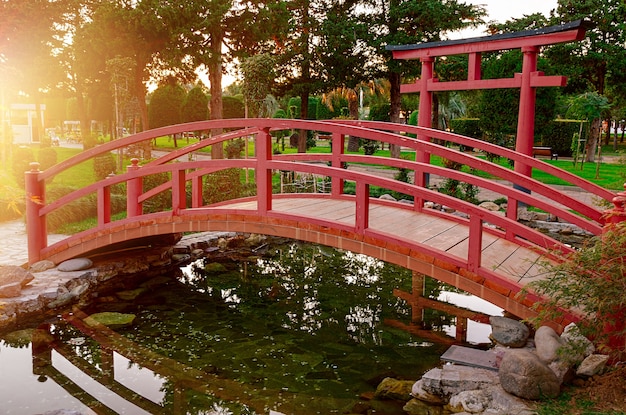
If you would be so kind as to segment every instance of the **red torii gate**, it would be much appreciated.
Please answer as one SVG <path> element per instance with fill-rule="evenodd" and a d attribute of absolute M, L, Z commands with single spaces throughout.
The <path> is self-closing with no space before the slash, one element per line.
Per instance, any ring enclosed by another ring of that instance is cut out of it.
<path fill-rule="evenodd" d="M 420 59 L 422 65 L 420 78 L 414 84 L 405 84 L 401 86 L 401 93 L 420 92 L 418 126 L 432 128 L 432 93 L 439 91 L 514 88 L 520 88 L 520 98 L 516 145 L 516 152 L 531 156 L 534 140 L 534 132 L 536 87 L 565 86 L 567 81 L 566 76 L 544 76 L 543 72 L 537 71 L 537 58 L 541 46 L 580 40 L 584 39 L 586 28 L 584 22 L 579 20 L 570 23 L 539 29 L 490 36 L 408 45 L 390 45 L 385 47 L 392 52 L 394 59 Z M 490 79 L 481 79 L 481 53 L 508 49 L 521 49 L 523 56 L 522 74 L 516 73 L 513 78 Z M 438 82 L 434 75 L 434 58 L 441 56 L 468 54 L 468 79 L 463 81 Z M 515 171 L 530 176 L 532 168 L 521 163 L 515 163 Z M 417 154 L 417 161 L 430 163 L 430 153 Z M 416 184 L 425 185 L 425 177 L 416 177 Z M 429 136 L 421 138 L 429 141 Z"/>

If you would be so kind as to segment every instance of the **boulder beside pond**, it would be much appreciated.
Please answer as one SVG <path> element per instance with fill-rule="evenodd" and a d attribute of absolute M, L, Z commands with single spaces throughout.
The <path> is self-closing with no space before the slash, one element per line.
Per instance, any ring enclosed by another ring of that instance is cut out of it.
<path fill-rule="evenodd" d="M 25 286 L 34 279 L 34 276 L 28 271 L 18 266 L 0 266 L 0 298 L 7 298 L 18 297 Z"/>

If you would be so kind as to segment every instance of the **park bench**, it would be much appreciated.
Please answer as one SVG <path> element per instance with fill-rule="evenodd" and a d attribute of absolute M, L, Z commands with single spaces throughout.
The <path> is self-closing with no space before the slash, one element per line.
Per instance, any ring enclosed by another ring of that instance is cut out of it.
<path fill-rule="evenodd" d="M 535 146 L 537 147 L 533 147 L 533 157 L 540 156 L 549 156 L 551 160 L 558 160 L 558 154 L 554 152 L 553 151 L 551 147 L 543 146 Z"/>

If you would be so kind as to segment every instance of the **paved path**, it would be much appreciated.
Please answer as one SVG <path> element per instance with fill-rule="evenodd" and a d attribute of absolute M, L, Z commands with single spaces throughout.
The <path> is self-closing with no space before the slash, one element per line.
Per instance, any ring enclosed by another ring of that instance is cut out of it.
<path fill-rule="evenodd" d="M 13 220 L 15 221 L 3 222 L 0 223 L 0 265 L 16 265 L 20 266 L 28 262 L 28 248 L 25 222 L 22 220 Z M 65 235 L 48 235 L 48 243 L 51 244 L 57 242 L 65 238 Z"/>

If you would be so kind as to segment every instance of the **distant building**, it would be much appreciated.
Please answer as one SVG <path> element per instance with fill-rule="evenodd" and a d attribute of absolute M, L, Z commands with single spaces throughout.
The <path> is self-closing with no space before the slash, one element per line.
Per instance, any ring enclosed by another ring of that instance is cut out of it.
<path fill-rule="evenodd" d="M 46 108 L 44 104 L 39 105 L 40 114 L 37 118 L 37 110 L 35 104 L 10 104 L 10 122 L 13 139 L 13 144 L 25 144 L 40 143 L 40 137 L 44 131 L 40 131 L 44 117 L 44 113 Z"/>

